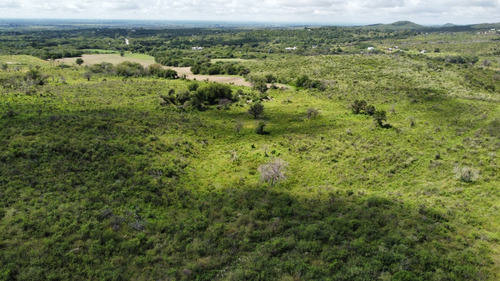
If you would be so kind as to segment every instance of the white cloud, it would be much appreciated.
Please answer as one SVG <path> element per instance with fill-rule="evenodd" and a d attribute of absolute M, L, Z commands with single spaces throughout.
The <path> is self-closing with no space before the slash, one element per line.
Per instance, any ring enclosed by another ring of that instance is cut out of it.
<path fill-rule="evenodd" d="M 85 1 L 69 0 L 20 0 L 16 1 L 8 0 L 0 4 L 0 17 L 15 18 L 66 18 L 127 19 L 190 20 L 230 20 L 253 21 L 286 21 L 309 22 L 354 23 L 374 23 L 383 22 L 387 23 L 399 20 L 411 20 L 421 24 L 450 22 L 459 23 L 475 23 L 500 20 L 500 0 L 349 0 L 345 1 L 337 0 L 211 0 L 204 1 L 198 0 L 141 0 L 89 0 Z"/>
<path fill-rule="evenodd" d="M 3 9 L 8 9 L 21 8 L 21 6 L 18 2 L 14 1 L 7 1 L 3 3 L 0 3 L 0 8 Z"/>

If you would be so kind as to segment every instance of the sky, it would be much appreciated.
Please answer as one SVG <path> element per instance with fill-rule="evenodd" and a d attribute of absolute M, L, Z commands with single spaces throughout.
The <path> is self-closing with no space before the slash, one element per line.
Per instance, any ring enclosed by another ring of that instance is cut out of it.
<path fill-rule="evenodd" d="M 387 23 L 403 20 L 407 20 L 426 25 L 451 23 L 458 24 L 466 24 L 500 22 L 500 0 L 342 0 L 207 0 L 203 1 L 198 0 L 86 0 L 0 0 L 0 18 L 72 19 L 110 19 L 161 20 L 184 20 L 266 22 L 352 24 L 364 24 Z"/>

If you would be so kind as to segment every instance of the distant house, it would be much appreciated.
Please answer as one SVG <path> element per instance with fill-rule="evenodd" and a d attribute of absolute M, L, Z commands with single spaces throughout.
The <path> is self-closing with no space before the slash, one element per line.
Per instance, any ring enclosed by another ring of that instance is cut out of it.
<path fill-rule="evenodd" d="M 425 50 L 421 50 L 420 53 L 423 54 L 427 53 L 427 51 Z"/>
<path fill-rule="evenodd" d="M 373 47 L 369 47 L 366 49 L 370 51 L 376 49 Z"/>
<path fill-rule="evenodd" d="M 285 50 L 295 50 L 298 48 L 295 46 L 293 47 L 286 47 Z"/>
<path fill-rule="evenodd" d="M 191 50 L 202 50 L 205 48 L 196 46 L 191 48 L 193 49 Z"/>
<path fill-rule="evenodd" d="M 388 48 L 388 51 L 393 51 L 393 48 Z"/>

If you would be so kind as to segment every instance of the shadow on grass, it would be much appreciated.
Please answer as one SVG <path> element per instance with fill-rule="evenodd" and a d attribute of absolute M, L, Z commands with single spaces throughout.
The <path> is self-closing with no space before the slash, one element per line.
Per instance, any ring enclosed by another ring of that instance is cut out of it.
<path fill-rule="evenodd" d="M 34 214 L 26 214 L 27 218 L 9 226 L 20 230 L 16 235 L 4 231 L 1 237 L 3 242 L 0 258 L 9 278 L 27 279 L 34 274 L 40 278 L 112 279 L 221 280 L 274 280 L 286 277 L 302 280 L 376 280 L 381 277 L 396 280 L 478 280 L 486 277 L 486 253 L 480 249 L 469 247 L 459 241 L 446 215 L 423 206 L 418 207 L 385 198 L 331 192 L 304 198 L 291 195 L 275 187 L 269 189 L 245 187 L 221 190 L 197 190 L 195 182 L 190 190 L 177 187 L 161 188 L 154 192 L 143 192 L 124 196 L 133 196 L 134 207 L 114 201 L 79 213 L 64 214 L 60 219 L 51 215 L 55 210 L 45 207 L 37 212 L 38 220 L 34 220 Z M 77 222 L 71 235 L 65 236 L 65 224 L 71 221 Z M 74 208 L 84 208 L 82 200 L 88 195 L 84 193 L 72 203 Z M 50 198 L 56 202 L 62 198 L 56 195 Z"/>
<path fill-rule="evenodd" d="M 432 209 L 385 198 L 327 191 L 304 198 L 282 190 L 280 186 L 270 187 L 237 186 L 231 189 L 200 189 L 198 182 L 179 183 L 175 180 L 183 175 L 184 159 L 198 153 L 188 139 L 171 145 L 149 137 L 152 131 L 168 126 L 188 131 L 197 126 L 199 119 L 185 115 L 161 115 L 147 112 L 103 110 L 59 113 L 54 111 L 40 117 L 26 117 L 21 113 L 3 121 L 1 132 L 5 149 L 0 156 L 0 279 L 9 280 L 89 279 L 108 280 L 136 279 L 153 280 L 273 280 L 281 278 L 305 280 L 375 280 L 379 278 L 397 280 L 472 280 L 487 279 L 487 251 L 467 245 L 453 228 L 452 218 Z M 156 157 L 161 152 L 165 157 Z"/>

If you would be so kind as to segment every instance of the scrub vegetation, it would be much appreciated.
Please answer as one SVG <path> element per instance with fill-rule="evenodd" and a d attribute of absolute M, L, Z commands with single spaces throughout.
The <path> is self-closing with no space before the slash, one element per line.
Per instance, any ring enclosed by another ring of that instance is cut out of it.
<path fill-rule="evenodd" d="M 500 81 L 499 34 L 489 26 L 429 30 L 391 29 L 385 26 L 376 28 L 217 29 L 130 29 L 0 30 L 0 86 L 0 280 L 497 280 L 500 276 Z M 201 73 L 243 76 L 255 86 L 251 87 L 185 79 L 167 66 L 190 66 Z M 124 51 L 123 61 L 76 64 L 76 55 Z M 146 54 L 154 57 L 159 64 L 141 64 L 132 58 L 144 59 Z M 66 62 L 54 61 L 62 50 L 71 50 L 59 57 L 72 57 Z"/>

